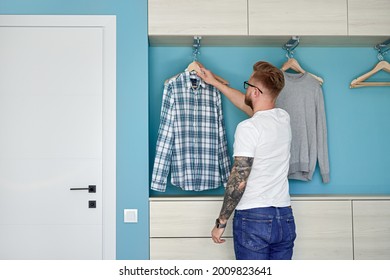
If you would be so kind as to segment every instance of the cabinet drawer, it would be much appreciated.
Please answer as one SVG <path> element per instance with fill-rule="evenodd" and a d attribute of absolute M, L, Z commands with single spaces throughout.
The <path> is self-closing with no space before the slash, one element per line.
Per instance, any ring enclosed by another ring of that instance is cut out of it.
<path fill-rule="evenodd" d="M 222 200 L 216 201 L 150 201 L 150 237 L 211 237 L 211 231 L 220 212 L 222 205 Z M 232 237 L 232 220 L 230 218 L 224 234 L 225 237 Z"/>
<path fill-rule="evenodd" d="M 379 259 L 390 260 L 390 200 L 385 200 L 383 201 L 353 201 L 353 216 L 354 238 L 354 249 L 355 259 L 365 260 L 374 259 Z"/>
<path fill-rule="evenodd" d="M 311 259 L 319 260 L 322 259 L 334 260 L 353 259 L 352 224 L 352 218 L 351 201 L 293 201 L 292 203 L 296 224 L 297 237 L 295 244 L 293 258 L 306 260 Z"/>
<path fill-rule="evenodd" d="M 214 244 L 211 238 L 150 238 L 150 259 L 153 260 L 225 260 L 235 260 L 232 238 L 226 238 L 226 242 L 223 244 Z"/>

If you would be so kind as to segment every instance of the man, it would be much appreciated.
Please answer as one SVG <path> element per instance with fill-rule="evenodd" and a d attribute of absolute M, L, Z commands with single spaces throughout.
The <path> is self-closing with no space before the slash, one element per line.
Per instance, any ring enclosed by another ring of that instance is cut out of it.
<path fill-rule="evenodd" d="M 235 105 L 252 117 L 238 124 L 235 134 L 234 151 L 234 164 L 226 187 L 223 205 L 215 226 L 212 231 L 212 238 L 215 243 L 224 243 L 223 234 L 228 220 L 235 209 L 233 225 L 234 245 L 236 259 L 291 259 L 296 236 L 294 219 L 291 207 L 289 192 L 288 176 L 291 138 L 290 117 L 286 111 L 275 107 L 276 98 L 284 86 L 284 76 L 280 70 L 267 62 L 259 62 L 254 65 L 254 71 L 248 81 L 244 82 L 246 95 L 221 83 L 215 79 L 213 73 L 205 68 L 198 74 L 204 81 L 219 89 Z"/>

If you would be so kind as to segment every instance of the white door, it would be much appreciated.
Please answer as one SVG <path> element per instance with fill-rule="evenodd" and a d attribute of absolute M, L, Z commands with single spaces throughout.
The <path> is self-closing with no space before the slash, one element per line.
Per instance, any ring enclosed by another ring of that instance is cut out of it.
<path fill-rule="evenodd" d="M 115 258 L 115 34 L 115 17 L 94 16 L 0 16 L 0 259 L 92 259 Z M 87 190 L 96 186 L 96 192 Z"/>

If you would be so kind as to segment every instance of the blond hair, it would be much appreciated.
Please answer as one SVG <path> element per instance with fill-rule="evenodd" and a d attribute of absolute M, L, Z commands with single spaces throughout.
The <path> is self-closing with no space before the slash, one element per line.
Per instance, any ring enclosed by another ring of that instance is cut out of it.
<path fill-rule="evenodd" d="M 263 61 L 258 61 L 253 66 L 254 73 L 253 71 L 252 78 L 256 81 L 261 82 L 263 86 L 267 88 L 274 99 L 276 99 L 279 94 L 283 88 L 285 84 L 283 72 L 279 69 L 273 65 L 267 62 Z"/>

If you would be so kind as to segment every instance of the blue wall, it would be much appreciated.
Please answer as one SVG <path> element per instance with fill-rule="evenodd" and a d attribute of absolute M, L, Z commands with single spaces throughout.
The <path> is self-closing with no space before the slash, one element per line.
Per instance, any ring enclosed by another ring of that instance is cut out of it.
<path fill-rule="evenodd" d="M 306 182 L 290 180 L 290 194 L 390 194 L 390 87 L 370 87 L 350 89 L 349 85 L 352 80 L 372 69 L 378 61 L 376 57 L 377 52 L 372 47 L 358 48 L 336 48 L 306 47 L 300 46 L 296 49 L 294 57 L 300 62 L 302 68 L 323 78 L 325 82 L 323 88 L 327 118 L 330 171 L 330 184 L 323 184 L 319 173 L 318 168 L 311 182 Z M 268 61 L 279 67 L 286 61 L 285 52 L 282 48 L 248 47 L 201 47 L 201 54 L 198 59 L 208 68 L 230 82 L 231 86 L 242 90 L 242 82 L 247 80 L 252 71 L 252 65 L 259 60 Z M 159 117 L 164 80 L 184 70 L 191 60 L 192 51 L 191 47 L 150 47 L 149 51 L 150 125 L 150 174 L 152 170 L 159 122 Z M 247 116 L 234 107 L 227 99 L 223 97 L 223 106 L 230 154 L 232 154 L 233 137 L 236 125 Z M 185 192 L 169 184 L 166 192 L 162 193 L 151 191 L 151 196 L 180 195 L 223 195 L 223 188 L 201 193 Z M 377 80 L 389 81 L 389 74 L 383 71 L 369 78 Z M 303 37 L 301 43 L 305 42 Z"/>
<path fill-rule="evenodd" d="M 117 16 L 117 259 L 148 259 L 149 255 L 148 203 L 149 193 L 149 164 L 153 162 L 163 86 L 163 80 L 182 71 L 191 60 L 192 47 L 150 47 L 148 55 L 147 28 L 147 0 L 0 0 L 0 14 L 108 14 Z M 331 182 L 326 185 L 322 184 L 318 172 L 311 183 L 291 182 L 291 190 L 293 194 L 327 193 L 342 194 L 376 194 L 383 193 L 390 194 L 390 173 L 387 169 L 390 165 L 390 91 L 390 87 L 351 89 L 348 86 L 351 80 L 371 69 L 377 63 L 375 51 L 371 48 L 312 48 L 298 47 L 295 57 L 299 60 L 303 68 L 325 78 L 324 91 L 328 124 Z M 206 66 L 229 81 L 233 87 L 240 88 L 250 74 L 253 63 L 259 60 L 266 60 L 281 66 L 285 60 L 284 51 L 280 48 L 264 48 L 202 47 L 200 59 Z M 230 151 L 232 146 L 235 125 L 247 117 L 224 99 L 223 103 Z M 123 212 L 124 208 L 139 208 L 139 224 L 123 224 Z M 169 186 L 165 195 L 193 195 L 193 193 L 181 192 L 175 187 Z M 222 195 L 223 191 L 221 187 L 213 192 L 205 192 L 201 195 Z M 158 195 L 152 191 L 151 196 Z M 150 89 L 148 95 L 148 82 Z M 388 73 L 384 75 L 388 79 Z"/>
<path fill-rule="evenodd" d="M 117 259 L 149 259 L 148 202 L 148 111 L 148 51 L 147 28 L 147 0 L 14 0 L 0 0 L 0 14 L 28 14 L 95 15 L 116 15 L 117 19 Z M 123 224 L 123 212 L 124 208 L 138 208 L 139 224 Z"/>

